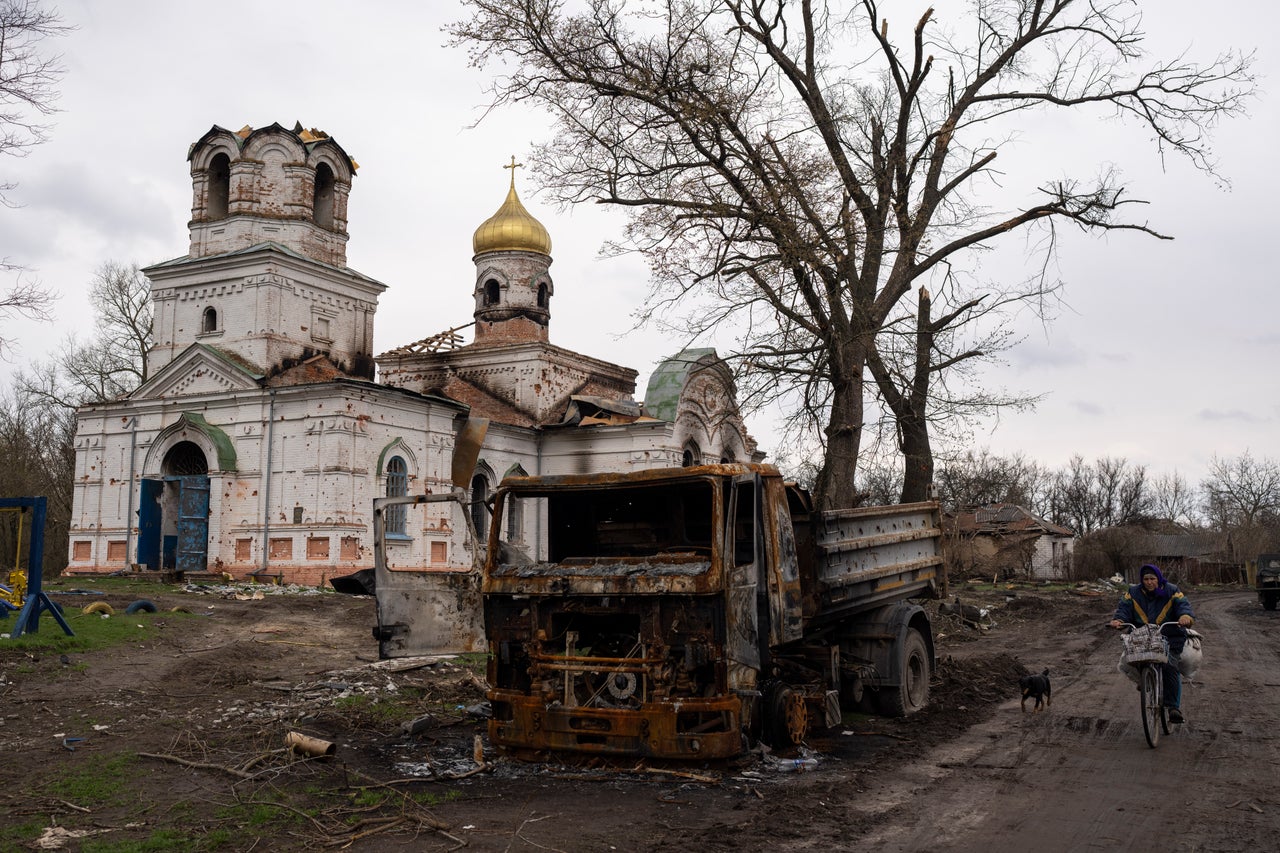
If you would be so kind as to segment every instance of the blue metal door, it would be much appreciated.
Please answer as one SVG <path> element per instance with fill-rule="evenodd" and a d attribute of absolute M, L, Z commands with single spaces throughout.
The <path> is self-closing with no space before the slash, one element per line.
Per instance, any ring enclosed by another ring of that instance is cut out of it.
<path fill-rule="evenodd" d="M 142 479 L 140 487 L 138 518 L 137 562 L 154 571 L 161 570 L 161 547 L 162 513 L 160 502 L 165 482 L 155 479 Z"/>
<path fill-rule="evenodd" d="M 177 527 L 177 539 L 176 570 L 181 571 L 204 572 L 207 566 L 209 499 L 209 477 L 205 475 L 175 477 L 179 485 L 179 513 Z"/>

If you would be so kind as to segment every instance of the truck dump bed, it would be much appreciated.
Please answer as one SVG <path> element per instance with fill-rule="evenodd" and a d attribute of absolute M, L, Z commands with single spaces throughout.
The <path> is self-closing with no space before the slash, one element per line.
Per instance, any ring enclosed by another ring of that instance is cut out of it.
<path fill-rule="evenodd" d="M 820 622 L 906 598 L 937 596 L 942 571 L 941 534 L 938 504 L 930 502 L 901 505 L 868 507 L 815 513 L 816 534 L 814 567 L 817 599 L 813 618 Z"/>

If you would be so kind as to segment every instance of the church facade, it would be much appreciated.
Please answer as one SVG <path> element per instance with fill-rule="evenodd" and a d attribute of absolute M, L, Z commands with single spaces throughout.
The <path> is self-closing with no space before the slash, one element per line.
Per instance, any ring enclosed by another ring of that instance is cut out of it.
<path fill-rule="evenodd" d="M 347 201 L 358 167 L 324 132 L 274 126 L 233 132 L 215 126 L 189 148 L 193 201 L 188 255 L 144 269 L 152 284 L 154 319 L 147 382 L 123 399 L 78 410 L 76 472 L 68 561 L 71 573 L 104 573 L 132 567 L 202 571 L 315 585 L 372 565 L 372 499 L 381 496 L 448 492 L 455 438 L 467 417 L 485 417 L 490 423 L 471 484 L 471 518 L 482 529 L 489 523 L 485 501 L 504 475 L 594 472 L 760 458 L 738 412 L 731 373 L 711 350 L 688 350 L 655 369 L 643 403 L 635 400 L 636 371 L 553 345 L 550 333 L 554 289 L 550 234 L 519 202 L 513 173 L 504 203 L 473 234 L 474 281 L 474 322 L 375 355 L 372 338 L 378 302 L 387 285 L 346 267 Z M 388 515 L 387 566 L 406 573 L 467 571 L 472 567 L 472 545 L 451 506 L 439 502 Z M 533 509 L 517 510 L 501 521 L 504 537 L 518 544 L 540 535 Z"/>

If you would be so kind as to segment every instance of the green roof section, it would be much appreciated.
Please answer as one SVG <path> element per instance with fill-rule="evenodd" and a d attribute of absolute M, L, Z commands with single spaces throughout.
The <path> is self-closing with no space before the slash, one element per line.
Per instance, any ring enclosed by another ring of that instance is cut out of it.
<path fill-rule="evenodd" d="M 233 443 L 227 433 L 218 427 L 211 424 L 200 414 L 193 412 L 183 412 L 180 417 L 179 426 L 184 426 L 199 432 L 207 437 L 214 445 L 218 461 L 218 467 L 223 472 L 235 472 L 237 468 L 237 458 Z"/>
<path fill-rule="evenodd" d="M 384 474 L 384 463 L 386 462 L 388 454 L 392 449 L 398 445 L 403 446 L 405 443 L 403 437 L 397 436 L 384 446 L 379 455 L 377 462 L 375 476 L 380 477 Z"/>
<path fill-rule="evenodd" d="M 713 348 L 691 348 L 684 350 L 660 363 L 650 376 L 645 395 L 644 408 L 652 417 L 669 422 L 675 422 L 680 396 L 690 373 L 712 365 L 719 358 Z"/>

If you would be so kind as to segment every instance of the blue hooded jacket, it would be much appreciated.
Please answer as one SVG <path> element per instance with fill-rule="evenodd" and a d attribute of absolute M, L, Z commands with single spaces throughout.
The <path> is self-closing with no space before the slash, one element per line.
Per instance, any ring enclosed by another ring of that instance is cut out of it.
<path fill-rule="evenodd" d="M 1167 581 L 1158 567 L 1152 564 L 1142 566 L 1141 575 L 1153 574 L 1158 580 L 1158 585 L 1149 595 L 1141 583 L 1131 585 L 1117 605 L 1113 618 L 1133 625 L 1156 624 L 1176 620 L 1183 615 L 1194 617 L 1194 612 L 1188 600 L 1175 584 Z M 1185 642 L 1185 632 L 1180 629 L 1164 629 L 1169 638 L 1171 652 L 1180 653 Z"/>

